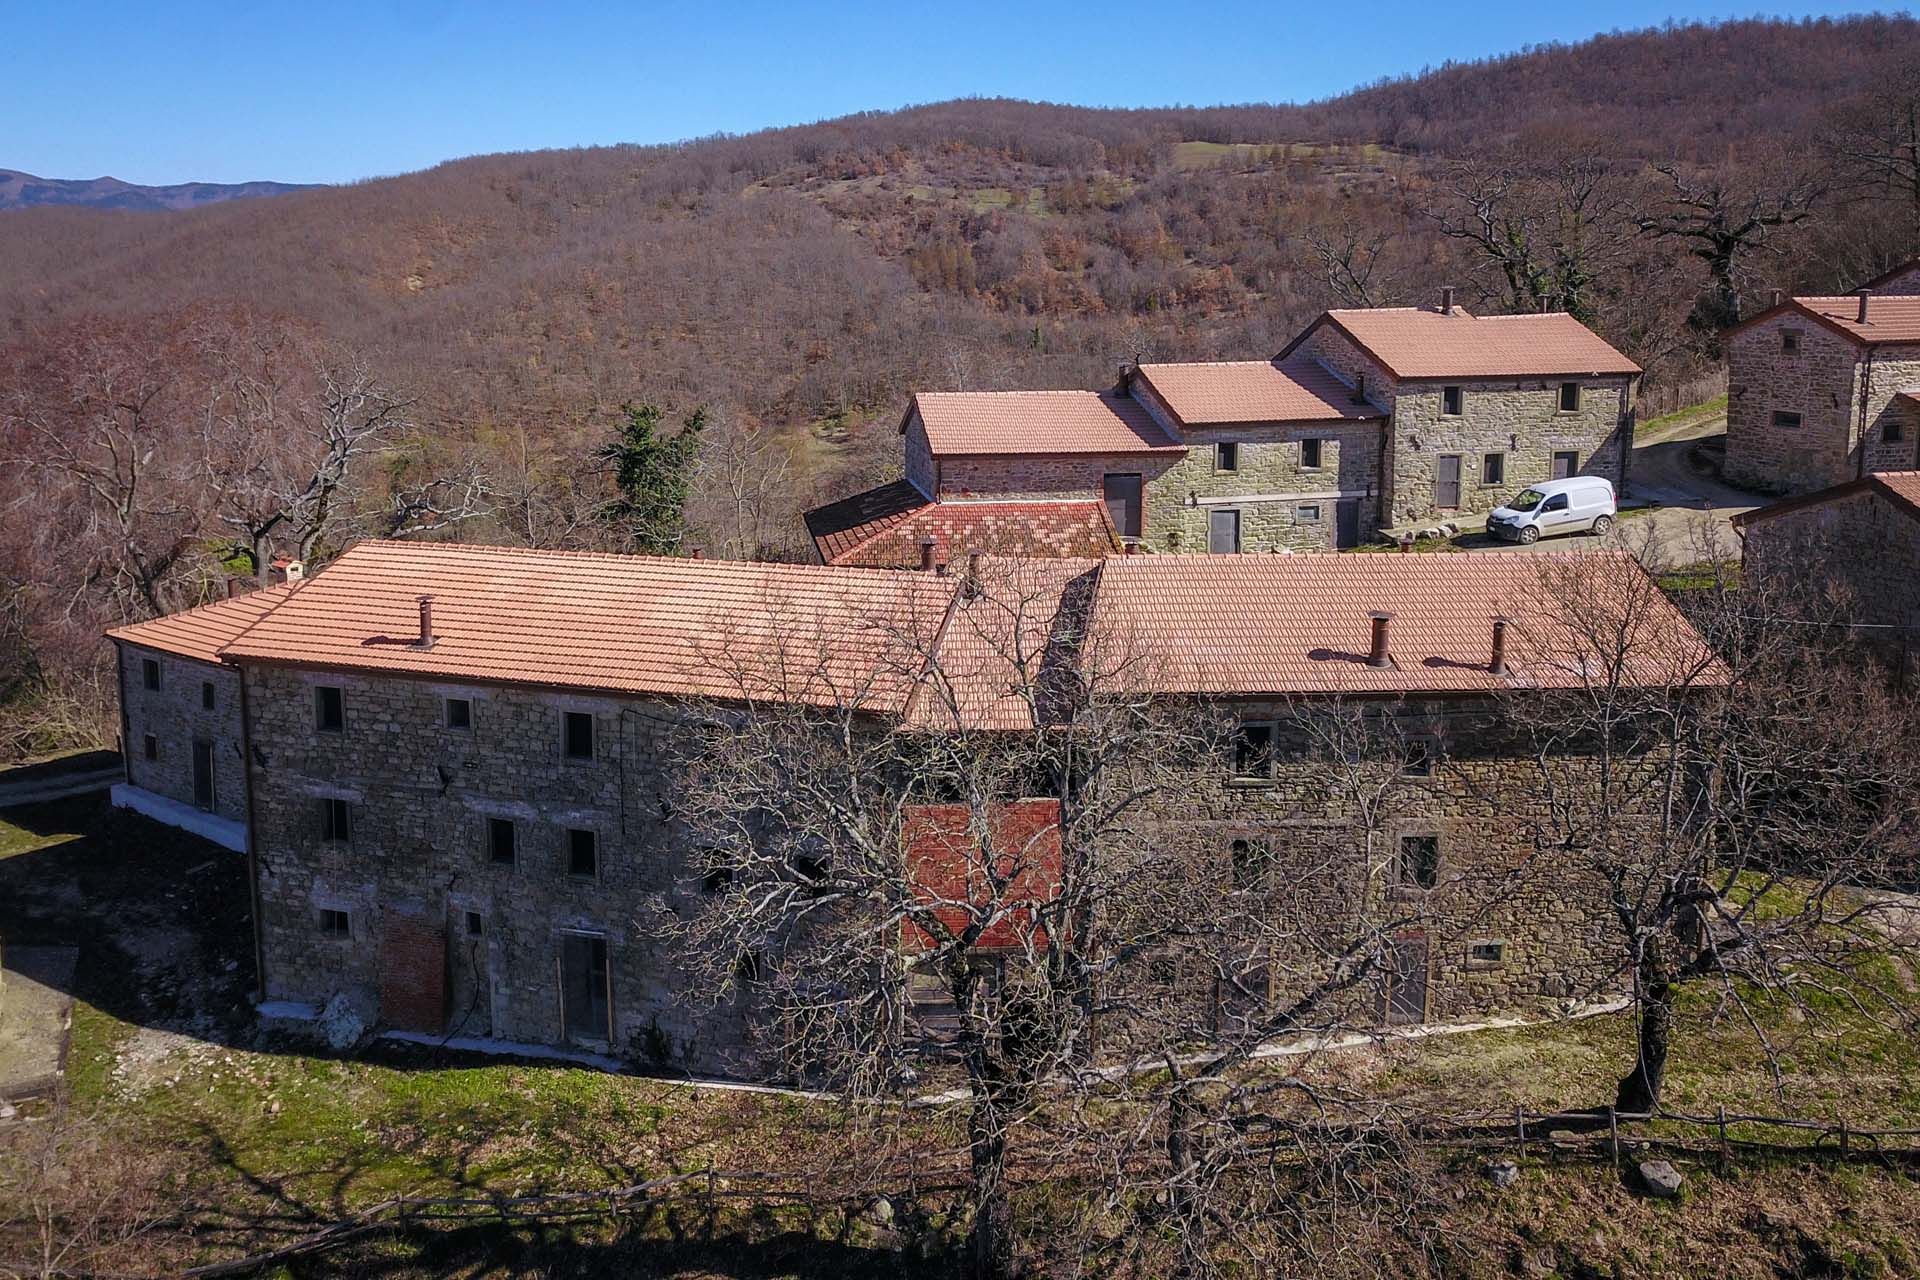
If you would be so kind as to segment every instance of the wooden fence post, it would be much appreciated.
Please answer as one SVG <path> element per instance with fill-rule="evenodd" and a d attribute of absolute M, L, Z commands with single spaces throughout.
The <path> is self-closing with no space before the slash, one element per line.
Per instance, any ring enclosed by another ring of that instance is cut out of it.
<path fill-rule="evenodd" d="M 1620 1154 L 1617 1109 L 1610 1104 L 1608 1112 L 1610 1147 L 1613 1161 L 1617 1169 L 1620 1163 Z"/>
<path fill-rule="evenodd" d="M 1516 1104 L 1515 1111 L 1516 1127 L 1519 1151 L 1520 1157 L 1525 1158 L 1527 1143 L 1523 1108 L 1520 1104 Z"/>
<path fill-rule="evenodd" d="M 1730 1150 L 1728 1145 L 1726 1125 L 1726 1110 L 1723 1103 L 1718 1105 L 1717 1114 L 1718 1133 L 1721 1159 L 1723 1165 L 1730 1161 Z"/>

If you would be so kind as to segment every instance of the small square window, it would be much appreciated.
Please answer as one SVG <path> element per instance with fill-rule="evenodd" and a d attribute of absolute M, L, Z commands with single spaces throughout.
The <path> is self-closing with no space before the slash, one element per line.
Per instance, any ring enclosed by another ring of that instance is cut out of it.
<path fill-rule="evenodd" d="M 1462 416 L 1464 411 L 1464 395 L 1463 388 L 1459 386 L 1443 386 L 1442 391 L 1442 415 L 1447 416 Z"/>
<path fill-rule="evenodd" d="M 1265 882 L 1272 863 L 1271 847 L 1265 841 L 1249 839 L 1234 839 L 1229 847 L 1234 887 L 1242 891 L 1260 888 Z"/>
<path fill-rule="evenodd" d="M 1439 859 L 1439 837 L 1432 834 L 1402 835 L 1398 840 L 1397 854 L 1392 877 L 1394 884 L 1407 888 L 1432 889 L 1437 882 Z"/>
<path fill-rule="evenodd" d="M 159 662 L 155 659 L 142 659 L 143 686 L 147 691 L 158 691 L 161 687 L 161 671 Z"/>
<path fill-rule="evenodd" d="M 1238 472 L 1238 444 L 1233 442 L 1218 442 L 1215 447 L 1215 470 L 1222 472 Z"/>
<path fill-rule="evenodd" d="M 328 797 L 320 799 L 321 838 L 326 841 L 340 843 L 349 842 L 351 837 L 349 803 L 343 798 Z"/>
<path fill-rule="evenodd" d="M 159 748 L 157 738 L 154 734 L 145 734 L 143 740 L 143 754 L 145 759 L 149 761 L 157 761 L 159 754 Z"/>
<path fill-rule="evenodd" d="M 484 925 L 483 918 L 478 911 L 466 911 L 465 916 L 465 927 L 468 937 L 481 937 L 484 932 Z"/>
<path fill-rule="evenodd" d="M 1297 524 L 1312 524 L 1322 522 L 1322 507 L 1318 504 L 1303 504 L 1295 507 L 1294 519 Z"/>
<path fill-rule="evenodd" d="M 345 940 L 351 938 L 351 925 L 349 913 L 341 910 L 323 908 L 318 911 L 318 928 L 322 936 L 330 939 Z"/>
<path fill-rule="evenodd" d="M 1800 348 L 1800 334 L 1798 330 L 1782 330 L 1782 351 L 1788 353 L 1797 353 Z"/>
<path fill-rule="evenodd" d="M 1888 420 L 1884 426 L 1883 431 L 1883 441 L 1887 443 L 1897 443 L 1904 440 L 1904 431 L 1903 424 L 1897 420 Z"/>
<path fill-rule="evenodd" d="M 1470 965 L 1478 967 L 1488 967 L 1505 963 L 1505 941 L 1491 940 L 1475 940 L 1468 944 L 1467 957 Z"/>
<path fill-rule="evenodd" d="M 1798 429 L 1801 425 L 1802 419 L 1799 413 L 1790 411 L 1774 410 L 1771 416 L 1772 425 L 1776 428 L 1791 429 Z"/>
<path fill-rule="evenodd" d="M 1322 468 L 1323 442 L 1320 438 L 1310 438 L 1300 441 L 1300 467 L 1304 470 L 1313 470 Z"/>
<path fill-rule="evenodd" d="M 1423 739 L 1413 739 L 1406 742 L 1405 752 L 1402 762 L 1402 774 L 1411 777 L 1431 777 L 1434 771 L 1436 753 L 1433 744 Z"/>
<path fill-rule="evenodd" d="M 597 876 L 597 839 L 594 831 L 582 829 L 569 829 L 568 834 L 568 874 L 575 877 L 590 878 Z"/>
<path fill-rule="evenodd" d="M 471 700 L 464 698 L 450 698 L 445 699 L 445 725 L 449 730 L 464 731 L 471 729 L 472 717 Z"/>
<path fill-rule="evenodd" d="M 344 704 L 343 689 L 333 686 L 317 686 L 315 691 L 316 699 L 316 727 L 320 732 L 341 733 L 344 728 Z"/>
<path fill-rule="evenodd" d="M 1580 384 L 1576 382 L 1565 382 L 1559 385 L 1559 408 L 1561 412 L 1576 412 L 1580 408 L 1581 388 Z"/>
<path fill-rule="evenodd" d="M 517 830 L 513 820 L 502 818 L 489 818 L 488 823 L 487 843 L 490 862 L 497 864 L 513 866 L 517 857 Z"/>
<path fill-rule="evenodd" d="M 1482 483 L 1488 485 L 1499 485 L 1505 483 L 1505 469 L 1506 455 L 1502 453 L 1490 453 L 1483 456 Z"/>
<path fill-rule="evenodd" d="M 210 681 L 202 682 L 201 698 L 202 708 L 208 710 L 214 710 L 216 703 L 216 693 L 214 684 Z"/>
<path fill-rule="evenodd" d="M 1270 724 L 1242 724 L 1239 728 L 1233 744 L 1234 754 L 1233 768 L 1235 777 L 1245 779 L 1266 779 L 1272 776 L 1274 727 Z"/>
<path fill-rule="evenodd" d="M 594 718 L 589 712 L 566 712 L 564 719 L 564 754 L 568 759 L 589 760 L 594 759 Z"/>

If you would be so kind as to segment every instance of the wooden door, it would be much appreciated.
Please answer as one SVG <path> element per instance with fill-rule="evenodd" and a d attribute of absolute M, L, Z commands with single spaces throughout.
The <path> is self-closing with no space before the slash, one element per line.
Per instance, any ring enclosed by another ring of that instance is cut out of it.
<path fill-rule="evenodd" d="M 1427 938 L 1423 935 L 1409 935 L 1394 940 L 1385 985 L 1383 1005 L 1383 1021 L 1388 1025 L 1417 1025 L 1425 1022 L 1428 1002 L 1430 958 Z"/>
<path fill-rule="evenodd" d="M 1563 479 L 1572 477 L 1578 471 L 1578 454 L 1574 451 L 1556 451 L 1553 455 L 1551 479 Z"/>
<path fill-rule="evenodd" d="M 571 1043 L 610 1043 L 608 952 L 605 938 L 597 935 L 566 934 L 561 938 L 560 975 L 564 1038 Z"/>
<path fill-rule="evenodd" d="M 1123 538 L 1139 538 L 1142 534 L 1142 476 L 1138 474 L 1109 474 L 1103 478 L 1103 492 L 1110 516 L 1117 531 Z"/>
<path fill-rule="evenodd" d="M 214 767 L 212 742 L 195 740 L 192 748 L 193 799 L 197 808 L 211 812 L 214 807 Z"/>
<path fill-rule="evenodd" d="M 1233 510 L 1216 510 L 1209 513 L 1209 552 L 1217 554 L 1232 554 L 1240 551 L 1240 512 Z"/>
<path fill-rule="evenodd" d="M 1461 502 L 1461 478 L 1462 460 L 1460 455 L 1440 455 L 1436 460 L 1434 487 L 1434 506 L 1441 508 L 1458 508 Z"/>
<path fill-rule="evenodd" d="M 1359 500 L 1338 500 L 1335 504 L 1335 548 L 1342 549 L 1358 546 L 1360 542 L 1360 505 Z"/>

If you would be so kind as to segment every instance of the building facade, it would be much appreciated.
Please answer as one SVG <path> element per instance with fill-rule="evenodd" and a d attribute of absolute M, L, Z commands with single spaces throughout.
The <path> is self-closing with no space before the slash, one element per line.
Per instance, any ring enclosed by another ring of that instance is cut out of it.
<path fill-rule="evenodd" d="M 714 709 L 752 698 L 831 707 L 853 696 L 872 722 L 941 731 L 921 692 L 933 679 L 957 680 L 968 692 L 942 707 L 967 730 L 1012 730 L 1027 704 L 1007 697 L 1011 660 L 983 627 L 1014 625 L 1038 639 L 1043 660 L 1080 633 L 1064 616 L 1151 647 L 1152 696 L 1202 700 L 1239 726 L 1205 781 L 1152 810 L 1169 848 L 1217 870 L 1224 891 L 1298 924 L 1299 954 L 1257 956 L 1275 1001 L 1314 964 L 1320 942 L 1367 919 L 1421 918 L 1394 933 L 1391 971 L 1353 993 L 1355 1018 L 1407 1023 L 1556 1001 L 1604 989 L 1621 958 L 1609 939 L 1605 892 L 1569 862 L 1532 857 L 1550 798 L 1527 784 L 1534 745 L 1524 732 L 1540 695 L 1570 679 L 1559 647 L 1505 635 L 1493 618 L 1523 613 L 1550 558 L 1498 552 L 1476 557 L 1128 557 L 1043 564 L 1045 591 L 1013 610 L 969 572 L 948 575 L 369 542 L 252 616 L 217 651 L 242 719 L 216 749 L 241 761 L 262 998 L 314 1010 L 344 997 L 388 1029 L 567 1047 L 641 1064 L 755 1077 L 779 1069 L 753 1004 L 701 998 L 680 927 L 718 890 L 698 833 L 678 813 L 679 768 L 715 731 Z M 1292 748 L 1306 719 L 1345 698 L 1368 704 L 1405 744 L 1381 800 L 1363 808 L 1326 790 L 1327 767 Z M 181 638 L 165 618 L 117 634 L 127 672 Z M 1700 642 L 1674 613 L 1649 645 L 1665 659 Z M 1573 556 L 1616 584 L 1642 572 L 1624 555 Z M 1443 617 L 1423 605 L 1437 597 L 1457 606 Z"/>
<path fill-rule="evenodd" d="M 920 506 L 1104 501 L 1121 541 L 1150 551 L 1192 553 L 1344 549 L 1377 540 L 1388 527 L 1483 512 L 1530 483 L 1569 475 L 1599 475 L 1624 488 L 1631 453 L 1638 366 L 1565 314 L 1476 317 L 1446 297 L 1439 307 L 1327 311 L 1272 360 L 1127 365 L 1111 392 L 998 392 L 917 394 L 901 421 L 906 487 Z M 844 545 L 862 510 L 890 490 L 877 490 L 807 514 L 822 563 L 855 563 Z M 962 550 L 996 550 L 980 537 L 961 534 Z"/>

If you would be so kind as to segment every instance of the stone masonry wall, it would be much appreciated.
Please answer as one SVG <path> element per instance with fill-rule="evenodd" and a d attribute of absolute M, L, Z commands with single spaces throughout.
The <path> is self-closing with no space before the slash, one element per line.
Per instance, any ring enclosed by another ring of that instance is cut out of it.
<path fill-rule="evenodd" d="M 247 788 L 238 674 L 230 669 L 124 643 L 118 645 L 127 737 L 122 749 L 131 784 L 189 806 L 193 805 L 193 745 L 197 739 L 213 746 L 214 814 L 245 823 Z M 143 663 L 147 658 L 159 662 L 162 686 L 156 692 L 144 688 Z M 150 761 L 145 754 L 147 736 L 153 736 L 157 757 Z M 213 689 L 213 708 L 205 706 L 205 685 Z"/>
<path fill-rule="evenodd" d="M 1832 331 L 1798 314 L 1785 313 L 1734 335 L 1728 344 L 1728 425 L 1725 476 L 1730 483 L 1764 493 L 1793 495 L 1855 478 L 1855 377 L 1861 349 Z M 1802 418 L 1798 427 L 1775 427 L 1774 411 L 1796 412 Z M 1785 350 L 1785 334 L 1797 334 L 1797 351 Z"/>
<path fill-rule="evenodd" d="M 1247 426 L 1191 428 L 1185 433 L 1190 453 L 1147 485 L 1146 542 L 1156 550 L 1171 552 L 1206 552 L 1210 511 L 1233 508 L 1241 512 L 1241 549 L 1246 552 L 1327 549 L 1336 545 L 1336 500 L 1352 499 L 1360 501 L 1359 526 L 1362 541 L 1371 540 L 1380 524 L 1377 486 L 1383 423 L 1266 423 Z M 1238 470 L 1231 472 L 1216 471 L 1215 442 L 1238 443 Z M 1321 465 L 1313 470 L 1301 467 L 1301 440 L 1321 440 Z M 1318 506 L 1318 521 L 1300 519 L 1301 505 Z"/>
<path fill-rule="evenodd" d="M 663 750 L 676 722 L 669 707 L 656 703 L 257 667 L 248 669 L 252 744 L 263 756 L 254 773 L 266 994 L 271 998 L 321 1002 L 342 990 L 373 1007 L 381 989 L 380 958 L 388 930 L 416 939 L 421 928 L 444 929 L 449 956 L 449 1029 L 528 1042 L 562 1042 L 559 966 L 563 936 L 581 932 L 605 938 L 611 974 L 612 1042 L 587 1046 L 651 1058 L 662 1047 L 672 1064 L 707 1071 L 753 1072 L 743 1021 L 734 1010 L 705 1011 L 677 1000 L 685 972 L 657 927 L 671 904 L 703 892 L 681 837 L 669 820 L 672 789 Z M 590 762 L 566 759 L 562 747 L 562 711 L 585 711 L 594 716 L 596 755 Z M 568 829 L 591 829 L 597 838 L 598 875 L 582 879 L 568 874 Z M 315 687 L 325 683 L 342 687 L 346 724 L 338 734 L 315 729 Z M 322 840 L 320 802 L 326 796 L 347 800 L 352 830 L 346 844 Z M 518 856 L 512 865 L 495 864 L 486 845 L 490 817 L 514 821 Z M 471 729 L 445 728 L 444 700 L 451 695 L 471 700 Z M 348 912 L 350 937 L 327 937 L 318 926 L 322 908 Z"/>
<path fill-rule="evenodd" d="M 1920 465 L 1920 415 L 1913 406 L 1894 397 L 1903 390 L 1920 391 L 1920 346 L 1878 347 L 1860 370 L 1859 381 L 1865 383 L 1865 466 L 1868 471 L 1911 470 Z"/>
<path fill-rule="evenodd" d="M 1844 590 L 1853 620 L 1870 624 L 1920 627 L 1920 518 L 1879 493 L 1868 491 L 1784 512 L 1753 523 L 1745 529 L 1745 571 L 1757 581 L 1775 576 L 1791 584 L 1821 588 L 1837 586 Z M 1826 575 L 1824 583 L 1808 584 L 1809 573 Z M 1914 635 L 1911 649 L 1920 652 L 1920 635 Z"/>
<path fill-rule="evenodd" d="M 1622 486 L 1622 446 L 1630 439 L 1631 379 L 1624 377 L 1433 381 L 1399 381 L 1331 324 L 1315 329 L 1302 348 L 1350 383 L 1364 374 L 1368 398 L 1392 413 L 1385 471 L 1387 478 L 1384 523 L 1397 524 L 1426 518 L 1438 512 L 1433 500 L 1436 458 L 1454 453 L 1461 457 L 1461 512 L 1485 512 L 1529 484 L 1551 477 L 1554 452 L 1578 453 L 1578 474 L 1603 476 Z M 1462 386 L 1464 412 L 1456 418 L 1441 414 L 1444 385 Z M 1581 382 L 1580 409 L 1572 412 L 1559 411 L 1559 387 L 1565 381 Z M 1505 474 L 1497 483 L 1486 479 L 1485 459 L 1488 454 L 1505 454 Z"/>
<path fill-rule="evenodd" d="M 1103 493 L 1103 478 L 1110 474 L 1141 474 L 1145 490 L 1179 459 L 1168 455 L 1060 455 L 949 456 L 940 460 L 941 497 L 1004 500 L 1045 500 L 1099 498 Z"/>

